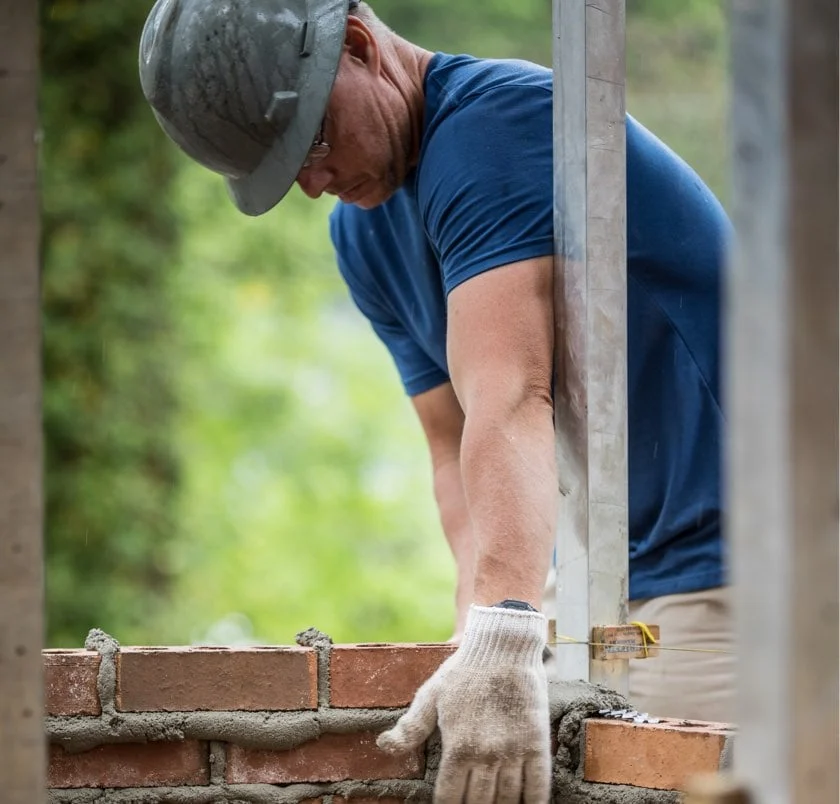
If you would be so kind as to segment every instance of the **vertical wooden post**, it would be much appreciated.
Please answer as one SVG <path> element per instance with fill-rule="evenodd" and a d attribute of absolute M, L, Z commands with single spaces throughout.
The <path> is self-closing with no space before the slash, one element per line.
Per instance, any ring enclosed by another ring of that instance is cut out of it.
<path fill-rule="evenodd" d="M 838 0 L 734 0 L 732 21 L 733 101 L 736 251 L 728 288 L 728 405 L 730 413 L 729 490 L 739 651 L 738 738 L 735 754 L 736 774 L 758 804 L 835 804 L 838 800 L 838 43 Z"/>
<path fill-rule="evenodd" d="M 593 626 L 623 624 L 627 618 L 628 558 L 627 481 L 626 195 L 624 0 L 554 0 L 554 57 L 555 303 L 557 327 L 556 403 L 557 453 L 561 500 L 556 544 L 557 588 L 557 633 L 587 642 Z M 570 645 L 557 648 L 557 667 L 560 678 L 585 678 L 627 693 L 627 662 L 591 660 L 587 645 Z"/>
<path fill-rule="evenodd" d="M 39 266 L 39 203 L 37 189 L 38 3 L 33 0 L 0 0 L 0 799 L 6 804 L 36 804 L 44 799 L 45 741 L 43 727 L 41 656 L 43 620 L 42 543 L 42 464 Z"/>

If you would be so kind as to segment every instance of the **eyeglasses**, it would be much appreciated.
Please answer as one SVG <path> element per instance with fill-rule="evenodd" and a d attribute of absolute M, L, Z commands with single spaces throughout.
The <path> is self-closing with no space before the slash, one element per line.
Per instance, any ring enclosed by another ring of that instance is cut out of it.
<path fill-rule="evenodd" d="M 312 144 L 303 163 L 302 168 L 308 168 L 324 160 L 330 154 L 330 146 L 324 139 L 325 118 L 323 118 L 318 133 Z"/>

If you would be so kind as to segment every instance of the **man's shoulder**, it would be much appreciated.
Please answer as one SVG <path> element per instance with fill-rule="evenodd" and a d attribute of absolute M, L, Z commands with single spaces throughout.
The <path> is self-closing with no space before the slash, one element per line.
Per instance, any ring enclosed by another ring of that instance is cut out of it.
<path fill-rule="evenodd" d="M 437 53 L 430 63 L 425 82 L 427 104 L 434 111 L 455 111 L 464 102 L 494 91 L 515 87 L 521 90 L 531 88 L 543 92 L 552 90 L 552 74 L 550 70 L 535 63 L 517 59 L 493 59 Z"/>
<path fill-rule="evenodd" d="M 463 185 L 465 169 L 472 175 L 489 177 L 508 171 L 514 179 L 518 169 L 508 158 L 511 148 L 519 154 L 536 154 L 540 165 L 551 157 L 552 103 L 552 74 L 547 69 L 533 63 L 517 60 L 497 60 L 437 54 L 427 74 L 425 120 L 420 152 L 418 195 L 423 209 L 430 181 L 437 187 L 442 182 L 452 189 L 452 185 Z M 485 170 L 473 171 L 484 164 Z"/>

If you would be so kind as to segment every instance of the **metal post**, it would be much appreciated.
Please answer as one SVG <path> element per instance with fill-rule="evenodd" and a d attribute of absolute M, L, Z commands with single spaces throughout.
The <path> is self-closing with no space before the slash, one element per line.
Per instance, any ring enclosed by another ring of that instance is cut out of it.
<path fill-rule="evenodd" d="M 37 190 L 38 3 L 33 0 L 0 0 L 0 799 L 6 804 L 36 804 L 45 798 L 45 758 L 41 666 L 42 628 L 42 520 L 39 253 L 39 206 Z"/>
<path fill-rule="evenodd" d="M 736 774 L 758 804 L 836 804 L 838 797 L 838 10 L 837 0 L 734 0 L 732 22 L 734 171 L 737 242 L 729 284 L 728 334 L 729 338 L 728 392 L 730 417 L 729 490 L 739 651 L 738 740 L 735 754 Z"/>
<path fill-rule="evenodd" d="M 626 253 L 624 0 L 554 0 L 554 59 L 555 301 L 557 327 L 556 400 L 557 454 L 561 500 L 556 543 L 557 589 L 556 633 L 588 643 L 593 626 L 625 624 L 627 617 L 628 544 L 627 539 Z M 627 693 L 627 662 L 591 660 L 587 645 L 557 646 L 557 665 L 560 678 L 585 678 Z"/>

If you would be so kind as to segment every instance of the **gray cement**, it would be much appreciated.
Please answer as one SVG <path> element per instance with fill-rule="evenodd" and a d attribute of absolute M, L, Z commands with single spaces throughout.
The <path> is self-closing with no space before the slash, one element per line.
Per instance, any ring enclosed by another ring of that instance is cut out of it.
<path fill-rule="evenodd" d="M 330 652 L 333 641 L 331 637 L 315 628 L 311 627 L 296 634 L 296 643 L 301 646 L 314 648 L 317 652 L 318 658 L 318 707 L 328 707 L 330 698 Z"/>
<path fill-rule="evenodd" d="M 296 642 L 299 646 L 317 648 L 329 648 L 333 643 L 332 638 L 328 635 L 313 627 L 309 628 L 296 634 Z"/>
<path fill-rule="evenodd" d="M 324 733 L 346 733 L 384 730 L 395 723 L 402 710 L 324 710 L 309 712 L 201 712 L 175 713 L 122 713 L 109 717 L 46 717 L 46 730 L 50 741 L 60 744 L 71 753 L 85 751 L 102 744 L 179 740 L 190 739 L 236 743 L 246 747 L 285 750 L 317 738 Z"/>
<path fill-rule="evenodd" d="M 223 785 L 225 782 L 226 760 L 226 744 L 218 741 L 212 741 L 209 746 L 209 776 L 211 785 Z"/>
<path fill-rule="evenodd" d="M 734 757 L 735 737 L 734 733 L 726 736 L 719 763 L 719 771 L 731 771 L 734 766 Z"/>
<path fill-rule="evenodd" d="M 431 802 L 431 789 L 422 781 L 393 780 L 378 782 L 344 782 L 333 784 L 301 784 L 278 787 L 271 785 L 227 785 L 208 787 L 184 787 L 154 788 L 49 790 L 48 804 L 220 804 L 229 802 L 233 804 L 295 804 L 308 798 L 327 797 L 334 795 L 366 795 L 370 797 L 395 796 L 409 802 Z"/>
<path fill-rule="evenodd" d="M 99 652 L 101 658 L 97 681 L 97 687 L 103 715 L 112 715 L 115 711 L 116 683 L 116 656 L 120 648 L 118 641 L 100 629 L 95 628 L 90 630 L 84 644 L 85 649 Z"/>

